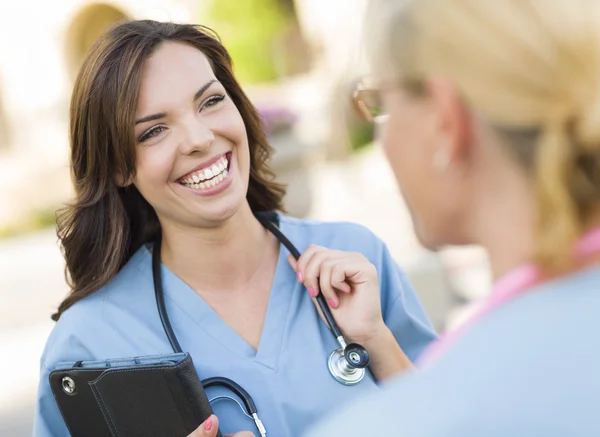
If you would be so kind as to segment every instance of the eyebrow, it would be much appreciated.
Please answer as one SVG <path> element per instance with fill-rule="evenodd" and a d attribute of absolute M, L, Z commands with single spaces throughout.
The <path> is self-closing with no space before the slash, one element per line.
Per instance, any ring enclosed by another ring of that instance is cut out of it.
<path fill-rule="evenodd" d="M 143 117 L 135 121 L 135 125 L 147 122 L 152 121 L 166 117 L 167 113 L 158 113 Z M 216 79 L 212 79 L 203 85 L 195 94 L 193 100 L 195 101 L 199 99 L 213 83 L 218 82 Z"/>

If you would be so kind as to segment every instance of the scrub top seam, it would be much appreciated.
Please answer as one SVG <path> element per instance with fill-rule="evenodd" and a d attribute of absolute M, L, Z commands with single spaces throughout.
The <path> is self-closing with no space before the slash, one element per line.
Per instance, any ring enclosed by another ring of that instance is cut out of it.
<path fill-rule="evenodd" d="M 242 359 L 247 359 L 247 357 L 227 347 L 202 326 L 199 322 L 183 308 L 171 294 L 168 287 L 164 287 L 164 296 L 190 321 L 203 332 L 215 343 L 224 350 L 232 353 Z M 153 279 L 149 278 L 146 266 L 140 265 L 142 260 L 136 264 L 136 267 L 146 281 L 147 280 L 153 287 Z M 147 258 L 150 254 L 149 250 L 144 246 L 145 253 L 143 258 Z M 160 317 L 157 309 L 155 315 L 160 321 Z M 198 299 L 202 299 L 199 295 Z M 153 298 L 155 297 L 153 293 Z M 166 339 L 166 332 L 165 337 Z"/>
<path fill-rule="evenodd" d="M 256 357 L 250 357 L 234 349 L 227 346 L 221 339 L 216 337 L 202 325 L 202 320 L 198 320 L 193 316 L 183 307 L 180 304 L 172 295 L 168 287 L 164 287 L 164 293 L 165 299 L 167 299 L 191 322 L 224 351 L 231 353 L 243 360 L 247 360 L 254 363 L 263 365 L 264 367 L 271 368 L 256 360 Z M 141 271 L 145 279 L 153 285 L 153 281 L 148 277 L 147 272 L 138 267 L 138 271 Z M 196 296 L 200 299 L 207 305 L 201 296 Z M 155 317 L 159 317 L 158 311 Z M 171 318 L 172 322 L 174 320 L 172 316 Z"/>

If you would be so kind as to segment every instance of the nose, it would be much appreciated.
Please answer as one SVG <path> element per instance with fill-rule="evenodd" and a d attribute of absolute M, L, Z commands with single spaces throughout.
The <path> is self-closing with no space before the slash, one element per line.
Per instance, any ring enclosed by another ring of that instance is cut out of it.
<path fill-rule="evenodd" d="M 188 155 L 194 153 L 194 152 L 205 153 L 211 148 L 215 140 L 215 135 L 209 126 L 201 120 L 197 118 L 190 117 L 190 118 L 183 126 L 183 133 L 180 145 L 181 153 Z"/>

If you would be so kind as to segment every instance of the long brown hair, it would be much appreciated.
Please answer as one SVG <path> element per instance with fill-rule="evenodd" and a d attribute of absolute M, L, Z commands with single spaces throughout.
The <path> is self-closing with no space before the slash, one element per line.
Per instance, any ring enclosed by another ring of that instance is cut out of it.
<path fill-rule="evenodd" d="M 144 61 L 164 42 L 171 41 L 186 43 L 202 51 L 211 63 L 215 76 L 222 84 L 240 112 L 246 127 L 250 151 L 250 174 L 247 199 L 253 211 L 281 210 L 285 189 L 274 181 L 274 175 L 267 165 L 273 151 L 266 139 L 258 113 L 234 77 L 231 58 L 213 31 L 203 26 L 159 22 L 148 20 L 120 23 L 100 37 L 86 58 L 77 77 L 72 95 L 70 115 L 71 170 L 76 194 L 74 202 L 58 214 L 58 232 L 66 262 L 66 279 L 72 290 L 52 318 L 57 321 L 62 313 L 76 302 L 93 293 L 109 282 L 142 244 L 155 238 L 160 230 L 158 219 L 153 209 L 134 186 L 121 187 L 116 184 L 116 174 L 127 178 L 135 176 L 135 151 L 134 122 Z"/>

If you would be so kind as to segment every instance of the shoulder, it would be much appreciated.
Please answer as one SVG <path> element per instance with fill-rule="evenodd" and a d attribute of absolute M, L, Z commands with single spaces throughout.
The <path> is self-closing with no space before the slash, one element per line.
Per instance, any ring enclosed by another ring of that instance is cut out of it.
<path fill-rule="evenodd" d="M 329 222 L 314 220 L 301 219 L 280 215 L 280 219 L 282 231 L 290 234 L 287 238 L 294 238 L 293 243 L 296 244 L 301 251 L 311 244 L 315 244 L 334 249 L 361 252 L 367 254 L 373 254 L 380 253 L 386 246 L 379 237 L 372 231 L 368 228 L 360 224 L 344 221 L 335 221 Z"/>
<path fill-rule="evenodd" d="M 475 437 L 465 429 L 458 430 L 461 422 L 468 423 L 466 416 L 468 412 L 462 403 L 451 399 L 447 396 L 454 388 L 426 375 L 416 371 L 411 374 L 406 374 L 387 384 L 382 389 L 339 410 L 313 429 L 305 437 L 340 437 L 352 434 L 356 426 L 355 417 L 363 418 L 362 428 L 365 435 L 405 435 L 413 437 Z M 492 433 L 485 436 L 492 437 Z"/>
<path fill-rule="evenodd" d="M 497 354 L 510 353 L 525 358 L 529 362 L 540 360 L 539 364 L 547 368 L 544 361 L 561 362 L 560 357 L 569 350 L 575 353 L 579 348 L 581 352 L 589 349 L 587 342 L 593 341 L 588 334 L 600 328 L 600 321 L 597 316 L 597 309 L 600 305 L 600 268 L 592 268 L 568 276 L 543 283 L 514 299 L 507 302 L 492 312 L 469 331 L 455 349 L 457 353 L 465 353 L 470 350 L 491 349 L 490 339 Z M 523 368 L 518 362 L 507 360 L 504 366 L 515 365 L 515 371 Z M 556 347 L 546 347 L 549 338 Z M 536 344 L 540 347 L 531 347 Z"/>
<path fill-rule="evenodd" d="M 56 323 L 49 336 L 42 355 L 42 362 L 46 367 L 50 368 L 62 361 L 75 361 L 83 359 L 92 359 L 96 355 L 94 346 L 110 343 L 111 339 L 119 334 L 122 319 L 132 316 L 130 310 L 143 306 L 144 295 L 148 295 L 148 289 L 152 287 L 150 272 L 150 257 L 146 248 L 142 247 L 126 264 L 112 280 L 100 289 L 77 302 L 63 313 Z"/>
<path fill-rule="evenodd" d="M 520 427 L 527 425 L 527 419 L 513 414 L 513 407 L 502 393 L 507 388 L 506 381 L 502 383 L 488 379 L 481 381 L 469 373 L 475 363 L 471 361 L 471 365 L 461 368 L 445 366 L 425 371 L 414 370 L 411 374 L 406 374 L 387 384 L 380 390 L 341 409 L 317 426 L 305 437 L 339 437 L 350 435 L 355 425 L 353 418 L 360 417 L 366 418 L 363 426 L 369 431 L 364 434 L 373 435 L 396 435 L 401 434 L 413 437 L 499 437 L 509 435 L 519 435 Z"/>

